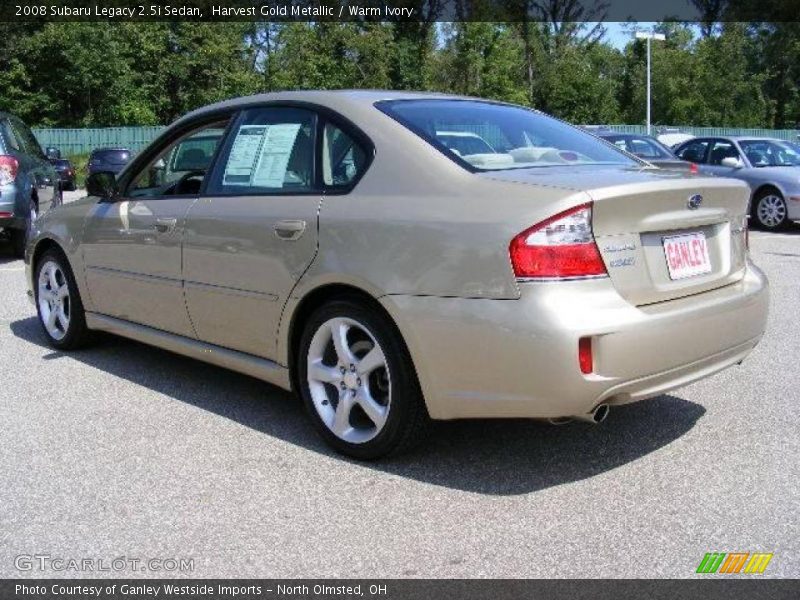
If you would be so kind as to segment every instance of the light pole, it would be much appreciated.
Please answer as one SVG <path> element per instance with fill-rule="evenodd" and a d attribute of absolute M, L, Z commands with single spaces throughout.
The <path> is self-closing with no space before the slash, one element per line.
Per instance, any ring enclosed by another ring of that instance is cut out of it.
<path fill-rule="evenodd" d="M 647 53 L 647 100 L 646 119 L 647 135 L 650 135 L 651 131 L 651 40 L 666 40 L 665 35 L 656 33 L 637 31 L 634 36 L 638 39 L 646 39 Z"/>

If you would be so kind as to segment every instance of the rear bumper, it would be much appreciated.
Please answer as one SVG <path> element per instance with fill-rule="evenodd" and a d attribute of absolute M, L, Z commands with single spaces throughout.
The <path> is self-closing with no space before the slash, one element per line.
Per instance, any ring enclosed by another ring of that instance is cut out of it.
<path fill-rule="evenodd" d="M 520 300 L 494 300 L 391 296 L 382 299 L 391 313 L 395 315 L 411 350 L 432 417 L 442 419 L 508 417 L 543 418 L 585 415 L 599 403 L 620 404 L 652 397 L 710 375 L 743 360 L 757 344 L 765 329 L 769 301 L 767 280 L 758 268 L 749 265 L 744 278 L 733 285 L 689 297 L 642 307 L 633 306 L 618 295 L 609 279 L 589 281 L 521 284 Z M 580 372 L 577 350 L 580 337 L 591 337 L 595 371 L 587 376 Z"/>

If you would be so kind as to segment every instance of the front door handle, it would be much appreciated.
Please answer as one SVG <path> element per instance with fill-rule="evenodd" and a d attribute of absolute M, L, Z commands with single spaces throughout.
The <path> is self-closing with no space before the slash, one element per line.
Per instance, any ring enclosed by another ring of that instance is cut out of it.
<path fill-rule="evenodd" d="M 274 224 L 274 230 L 279 239 L 290 241 L 299 239 L 303 235 L 307 225 L 305 220 L 282 220 Z"/>
<path fill-rule="evenodd" d="M 175 227 L 177 223 L 177 218 L 157 218 L 154 227 L 154 229 L 160 233 L 168 233 L 172 231 Z"/>

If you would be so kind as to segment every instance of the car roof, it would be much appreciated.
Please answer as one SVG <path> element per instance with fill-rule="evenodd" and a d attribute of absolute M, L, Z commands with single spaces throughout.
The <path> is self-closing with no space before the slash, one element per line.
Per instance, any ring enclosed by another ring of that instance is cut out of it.
<path fill-rule="evenodd" d="M 476 101 L 502 103 L 481 98 L 432 92 L 377 90 L 363 90 L 343 89 L 341 90 L 318 90 L 274 92 L 234 98 L 206 106 L 195 110 L 180 118 L 176 123 L 190 120 L 219 111 L 229 109 L 235 109 L 262 103 L 281 101 L 318 104 L 332 108 L 346 106 L 351 108 L 360 107 L 368 107 L 379 101 L 386 100 L 407 100 L 416 99 L 471 100 Z"/>
<path fill-rule="evenodd" d="M 92 154 L 96 153 L 107 152 L 131 152 L 130 149 L 121 147 L 103 147 L 101 148 L 96 148 L 92 150 Z"/>

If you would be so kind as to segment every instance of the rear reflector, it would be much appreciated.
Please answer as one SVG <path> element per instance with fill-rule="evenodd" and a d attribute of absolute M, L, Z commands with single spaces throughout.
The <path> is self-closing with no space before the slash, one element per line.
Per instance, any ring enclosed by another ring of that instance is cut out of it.
<path fill-rule="evenodd" d="M 19 164 L 16 158 L 9 155 L 0 155 L 0 185 L 6 185 L 15 181 L 18 172 Z"/>
<path fill-rule="evenodd" d="M 593 366 L 592 343 L 592 339 L 589 337 L 584 337 L 579 339 L 578 348 L 578 360 L 581 372 L 584 374 L 591 374 L 594 370 Z"/>
<path fill-rule="evenodd" d="M 512 240 L 509 248 L 512 265 L 517 278 L 534 279 L 554 279 L 595 277 L 607 275 L 606 268 L 594 239 L 591 226 L 592 204 L 587 203 L 560 213 L 522 232 Z"/>

